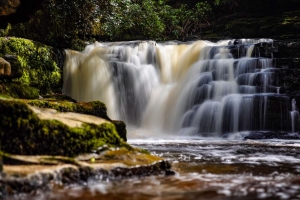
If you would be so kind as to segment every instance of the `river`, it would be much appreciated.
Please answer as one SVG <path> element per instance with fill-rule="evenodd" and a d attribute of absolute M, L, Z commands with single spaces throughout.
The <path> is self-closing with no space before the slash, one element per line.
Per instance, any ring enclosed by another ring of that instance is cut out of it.
<path fill-rule="evenodd" d="M 275 139 L 263 140 L 246 140 L 238 138 L 223 139 L 219 138 L 185 137 L 172 137 L 149 138 L 129 139 L 129 143 L 135 147 L 147 149 L 153 154 L 160 156 L 170 161 L 173 169 L 176 173 L 170 176 L 154 176 L 139 178 L 135 178 L 113 181 L 89 182 L 83 185 L 73 185 L 65 187 L 55 187 L 50 191 L 46 192 L 38 191 L 31 195 L 20 196 L 16 199 L 25 199 L 40 200 L 44 199 L 55 200 L 63 199 L 66 200 L 77 200 L 81 199 L 88 200 L 104 199 L 109 200 L 135 200 L 189 200 L 200 199 L 223 200 L 272 199 L 300 199 L 300 140 L 279 140 Z"/>
<path fill-rule="evenodd" d="M 225 40 L 215 43 L 207 41 L 194 41 L 183 43 L 174 41 L 162 43 L 150 41 L 142 41 L 103 43 L 95 43 L 87 46 L 83 52 L 68 50 L 64 69 L 64 80 L 63 93 L 79 101 L 87 101 L 100 100 L 106 104 L 110 118 L 125 121 L 127 125 L 139 127 L 136 132 L 129 131 L 129 143 L 136 147 L 143 148 L 170 161 L 176 174 L 172 176 L 162 177 L 158 176 L 101 182 L 89 182 L 84 185 L 76 185 L 65 188 L 55 187 L 52 191 L 33 195 L 31 199 L 64 199 L 68 200 L 83 199 L 114 199 L 163 200 L 167 199 L 178 200 L 210 199 L 214 200 L 257 199 L 300 199 L 300 141 L 272 139 L 279 135 L 287 136 L 299 133 L 299 114 L 296 100 L 284 92 L 287 90 L 286 77 L 283 81 L 284 70 L 287 66 L 279 62 L 277 48 L 272 39 L 242 39 L 238 40 Z M 268 135 L 267 140 L 257 140 L 245 139 L 246 130 L 264 137 Z"/>

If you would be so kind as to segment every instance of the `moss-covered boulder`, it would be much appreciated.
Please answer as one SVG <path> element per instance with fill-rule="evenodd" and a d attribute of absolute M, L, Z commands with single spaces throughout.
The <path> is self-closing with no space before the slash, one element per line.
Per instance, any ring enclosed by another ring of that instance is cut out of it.
<path fill-rule="evenodd" d="M 22 73 L 20 77 L 13 80 L 14 82 L 18 82 L 19 84 L 28 85 L 37 88 L 41 94 L 45 94 L 50 92 L 53 90 L 59 90 L 61 87 L 61 70 L 58 65 L 59 61 L 57 56 L 57 52 L 53 48 L 40 43 L 25 39 L 21 38 L 9 37 L 0 37 L 0 56 L 11 55 L 16 56 L 19 63 Z"/>
<path fill-rule="evenodd" d="M 35 88 L 28 85 L 25 85 L 17 83 L 13 83 L 7 82 L 9 83 L 0 83 L 0 94 L 8 96 L 15 98 L 28 99 L 35 99 L 39 98 L 39 90 Z"/>
<path fill-rule="evenodd" d="M 62 95 L 54 95 L 52 96 L 46 96 L 42 99 L 34 100 L 27 101 L 27 103 L 33 106 L 39 107 L 42 108 L 51 108 L 61 112 L 73 112 L 91 115 L 103 118 L 110 121 L 110 119 L 107 115 L 107 109 L 104 103 L 100 102 L 101 101 L 83 102 L 77 102 L 69 97 Z"/>
<path fill-rule="evenodd" d="M 125 141 L 127 140 L 127 135 L 126 124 L 122 121 L 112 120 L 108 117 L 107 112 L 107 110 L 106 105 L 99 101 L 85 102 L 77 102 L 69 97 L 68 96 L 60 95 L 53 95 L 51 96 L 46 96 L 42 99 L 28 100 L 27 103 L 33 106 L 39 107 L 42 108 L 49 108 L 54 109 L 61 112 L 73 112 L 91 115 L 95 116 L 100 117 L 109 121 L 115 125 L 117 132 L 121 138 Z"/>
<path fill-rule="evenodd" d="M 133 149 L 124 140 L 120 138 L 116 131 L 115 126 L 107 120 L 93 116 L 74 113 L 61 113 L 51 109 L 42 109 L 35 107 L 28 106 L 25 102 L 14 100 L 0 99 L 0 132 L 1 150 L 8 153 L 27 155 L 59 155 L 72 156 L 91 151 L 105 145 L 109 147 L 123 147 L 129 149 Z"/>

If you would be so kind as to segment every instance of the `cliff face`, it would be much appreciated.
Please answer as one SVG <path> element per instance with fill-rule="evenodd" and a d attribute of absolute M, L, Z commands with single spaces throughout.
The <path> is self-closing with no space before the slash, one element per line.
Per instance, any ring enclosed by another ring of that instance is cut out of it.
<path fill-rule="evenodd" d="M 36 11 L 41 7 L 43 0 L 0 0 L 0 28 L 6 28 L 8 22 L 9 23 L 14 24 L 28 21 L 35 12 Z"/>

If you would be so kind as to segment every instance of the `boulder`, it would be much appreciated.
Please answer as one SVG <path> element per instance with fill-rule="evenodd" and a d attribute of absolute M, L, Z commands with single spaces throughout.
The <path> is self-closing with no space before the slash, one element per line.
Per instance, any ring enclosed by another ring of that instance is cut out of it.
<path fill-rule="evenodd" d="M 105 145 L 109 147 L 123 147 L 127 149 L 134 149 L 123 140 L 119 137 L 113 124 L 105 119 L 94 116 L 83 114 L 68 112 L 62 113 L 53 109 L 39 108 L 27 105 L 24 101 L 18 100 L 11 100 L 0 98 L 0 132 L 1 150 L 8 153 L 26 155 L 54 155 L 73 156 L 90 152 L 100 147 Z"/>
<path fill-rule="evenodd" d="M 8 62 L 4 59 L 0 57 L 0 79 L 2 78 L 6 78 L 11 76 L 11 66 L 9 62 Z"/>
<path fill-rule="evenodd" d="M 12 55 L 5 55 L 1 58 L 0 56 L 0 79 L 8 79 L 19 78 L 22 76 L 22 72 L 21 65 L 17 57 L 18 56 Z"/>
<path fill-rule="evenodd" d="M 46 96 L 42 99 L 36 100 L 28 100 L 27 103 L 33 106 L 39 107 L 42 108 L 51 108 L 61 112 L 73 112 L 91 115 L 103 118 L 109 121 L 115 125 L 117 133 L 118 133 L 121 138 L 125 141 L 127 140 L 127 136 L 126 124 L 122 121 L 112 120 L 108 117 L 107 113 L 107 109 L 105 105 L 101 102 L 97 101 L 87 102 L 77 102 L 69 97 L 68 96 L 60 95 L 55 95 L 51 96 Z"/>
<path fill-rule="evenodd" d="M 14 78 L 20 78 L 22 75 L 22 70 L 20 61 L 19 61 L 17 56 L 15 55 L 4 55 L 3 57 L 6 61 L 10 63 L 11 67 L 11 77 Z"/>

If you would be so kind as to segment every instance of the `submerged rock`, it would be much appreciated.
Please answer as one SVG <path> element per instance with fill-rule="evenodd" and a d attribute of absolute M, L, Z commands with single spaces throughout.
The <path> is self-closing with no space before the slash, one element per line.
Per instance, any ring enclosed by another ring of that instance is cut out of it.
<path fill-rule="evenodd" d="M 124 147 L 128 149 L 132 149 L 132 147 L 122 140 L 117 133 L 114 125 L 110 122 L 104 119 L 93 116 L 75 113 L 60 113 L 53 109 L 45 109 L 29 106 L 24 101 L 0 99 L 0 130 L 1 150 L 9 153 L 25 155 L 57 155 L 74 156 L 83 153 L 87 153 L 104 145 L 108 145 L 110 147 Z"/>

